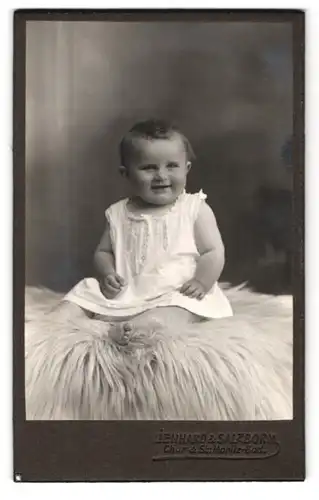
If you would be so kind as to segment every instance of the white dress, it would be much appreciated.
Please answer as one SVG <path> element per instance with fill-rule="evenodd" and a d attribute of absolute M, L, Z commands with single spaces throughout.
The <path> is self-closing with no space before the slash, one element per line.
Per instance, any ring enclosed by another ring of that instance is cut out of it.
<path fill-rule="evenodd" d="M 124 278 L 127 284 L 115 299 L 108 299 L 101 293 L 98 281 L 93 278 L 87 278 L 78 283 L 64 298 L 93 313 L 116 318 L 133 316 L 156 307 L 175 306 L 183 308 L 203 318 L 219 318 L 232 316 L 232 310 L 227 298 L 216 283 L 202 300 L 187 297 L 178 291 L 183 284 L 194 276 L 197 260 L 199 256 L 194 239 L 194 225 L 201 203 L 207 196 L 201 192 L 194 194 L 182 193 L 171 209 L 160 215 L 147 214 L 139 215 L 130 212 L 127 207 L 128 199 L 121 200 L 108 208 L 105 213 L 110 226 L 112 244 L 115 257 L 116 272 Z"/>

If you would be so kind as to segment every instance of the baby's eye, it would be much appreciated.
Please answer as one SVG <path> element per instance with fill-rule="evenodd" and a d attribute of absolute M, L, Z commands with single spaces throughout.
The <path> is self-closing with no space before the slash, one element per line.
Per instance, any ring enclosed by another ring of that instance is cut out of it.
<path fill-rule="evenodd" d="M 140 170 L 146 171 L 153 170 L 156 168 L 156 165 L 152 164 L 147 164 L 149 165 L 144 165 L 140 167 Z"/>
<path fill-rule="evenodd" d="M 179 164 L 175 162 L 171 162 L 167 164 L 167 167 L 170 168 L 178 168 L 179 166 Z"/>

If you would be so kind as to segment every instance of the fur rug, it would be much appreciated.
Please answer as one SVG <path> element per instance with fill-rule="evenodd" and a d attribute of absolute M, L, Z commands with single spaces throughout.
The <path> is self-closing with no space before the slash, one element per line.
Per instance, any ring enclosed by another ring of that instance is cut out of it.
<path fill-rule="evenodd" d="M 119 419 L 170 420 L 265 420 L 292 418 L 292 300 L 290 296 L 278 297 L 257 294 L 243 288 L 225 290 L 234 308 L 234 317 L 206 322 L 190 326 L 182 331 L 179 325 L 171 325 L 169 331 L 158 324 L 150 324 L 144 331 L 136 332 L 128 345 L 122 346 L 108 336 L 108 325 L 94 320 L 90 320 L 90 328 L 80 322 L 61 323 L 49 311 L 61 297 L 47 290 L 31 288 L 26 289 L 26 414 L 28 420 L 115 420 Z"/>

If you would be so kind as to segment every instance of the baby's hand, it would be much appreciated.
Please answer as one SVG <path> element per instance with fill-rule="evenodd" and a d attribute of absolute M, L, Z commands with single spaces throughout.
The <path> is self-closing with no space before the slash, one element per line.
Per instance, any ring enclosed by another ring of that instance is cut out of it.
<path fill-rule="evenodd" d="M 117 296 L 125 285 L 125 281 L 124 280 L 121 276 L 116 273 L 110 273 L 105 277 L 101 280 L 100 285 L 101 291 L 106 298 L 108 299 L 112 299 Z"/>
<path fill-rule="evenodd" d="M 205 288 L 199 281 L 194 278 L 192 278 L 192 279 L 188 281 L 181 287 L 180 292 L 181 293 L 191 298 L 195 298 L 199 300 L 203 299 L 207 292 Z"/>

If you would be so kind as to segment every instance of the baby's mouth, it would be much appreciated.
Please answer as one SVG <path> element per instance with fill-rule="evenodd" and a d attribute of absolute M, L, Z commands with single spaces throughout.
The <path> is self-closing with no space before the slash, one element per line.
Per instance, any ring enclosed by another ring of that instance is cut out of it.
<path fill-rule="evenodd" d="M 152 190 L 154 190 L 158 191 L 166 189 L 171 188 L 171 185 L 154 185 L 153 187 L 152 185 Z"/>

